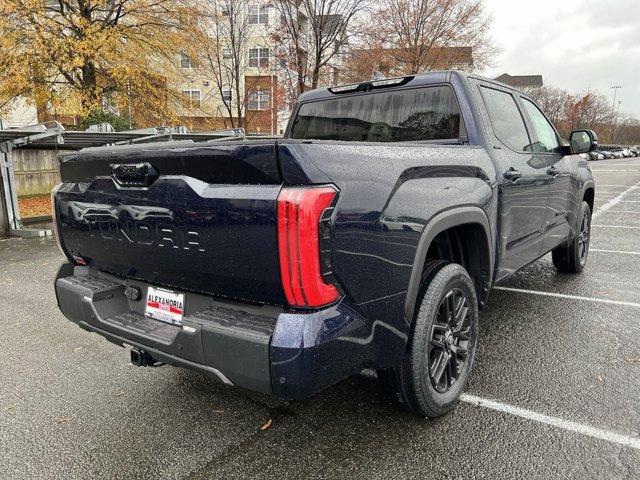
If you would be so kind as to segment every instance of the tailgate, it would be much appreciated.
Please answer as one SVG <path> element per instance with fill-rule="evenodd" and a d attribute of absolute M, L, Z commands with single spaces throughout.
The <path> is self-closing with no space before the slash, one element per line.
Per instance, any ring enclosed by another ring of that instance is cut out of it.
<path fill-rule="evenodd" d="M 98 269 L 158 285 L 201 292 L 245 301 L 283 305 L 285 301 L 280 279 L 276 230 L 277 198 L 282 186 L 274 143 L 243 144 L 169 145 L 107 148 L 87 150 L 63 159 L 61 165 L 62 184 L 55 197 L 61 243 L 69 254 Z"/>

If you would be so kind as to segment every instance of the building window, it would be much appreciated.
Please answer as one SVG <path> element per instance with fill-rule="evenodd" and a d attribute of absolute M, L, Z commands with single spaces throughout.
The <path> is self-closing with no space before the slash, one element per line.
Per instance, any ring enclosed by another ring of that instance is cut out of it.
<path fill-rule="evenodd" d="M 192 61 L 189 57 L 186 52 L 185 53 L 184 51 L 180 53 L 181 58 L 180 60 L 180 64 L 181 68 L 185 69 L 189 69 L 193 68 L 194 65 Z"/>
<path fill-rule="evenodd" d="M 249 94 L 249 99 L 248 110 L 268 110 L 270 106 L 270 95 L 268 91 L 257 91 Z"/>
<path fill-rule="evenodd" d="M 232 49 L 229 47 L 223 47 L 222 50 L 222 55 L 223 59 L 228 59 L 232 58 Z"/>
<path fill-rule="evenodd" d="M 195 108 L 200 107 L 201 103 L 201 90 L 194 90 L 188 89 L 190 90 L 184 90 L 182 91 L 184 103 L 187 107 L 191 108 Z"/>
<path fill-rule="evenodd" d="M 223 102 L 227 105 L 231 105 L 232 99 L 232 91 L 229 89 L 225 89 L 223 90 L 222 91 L 222 98 Z"/>
<path fill-rule="evenodd" d="M 250 48 L 249 51 L 249 67 L 258 68 L 267 68 L 269 65 L 269 48 Z"/>
<path fill-rule="evenodd" d="M 264 4 L 255 4 L 250 6 L 249 11 L 249 24 L 269 24 L 269 13 L 268 6 Z"/>

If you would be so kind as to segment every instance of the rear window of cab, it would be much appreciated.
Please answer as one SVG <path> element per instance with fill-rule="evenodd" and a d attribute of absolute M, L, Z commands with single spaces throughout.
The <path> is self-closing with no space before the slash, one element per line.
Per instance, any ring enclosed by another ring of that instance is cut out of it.
<path fill-rule="evenodd" d="M 291 131 L 291 138 L 364 142 L 396 142 L 452 140 L 462 137 L 464 128 L 458 103 L 451 87 L 447 86 L 433 86 L 410 89 L 364 93 L 306 103 L 300 106 Z"/>

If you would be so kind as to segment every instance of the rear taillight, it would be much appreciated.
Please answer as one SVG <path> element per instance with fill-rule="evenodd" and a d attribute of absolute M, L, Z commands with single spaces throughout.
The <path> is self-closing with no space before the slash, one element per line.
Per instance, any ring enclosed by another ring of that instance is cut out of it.
<path fill-rule="evenodd" d="M 283 188 L 278 198 L 278 241 L 281 278 L 287 301 L 291 307 L 315 308 L 327 305 L 336 301 L 341 296 L 336 286 L 326 282 L 322 266 L 328 264 L 326 244 L 321 247 L 321 243 L 327 241 L 321 233 L 320 223 L 327 220 L 325 213 L 333 204 L 337 194 L 335 188 L 328 186 L 324 187 Z"/>

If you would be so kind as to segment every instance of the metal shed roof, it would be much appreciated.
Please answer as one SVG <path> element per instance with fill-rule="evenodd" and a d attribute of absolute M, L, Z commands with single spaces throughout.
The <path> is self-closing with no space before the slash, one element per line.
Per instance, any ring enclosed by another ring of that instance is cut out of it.
<path fill-rule="evenodd" d="M 128 144 L 133 143 L 190 140 L 195 142 L 219 139 L 232 139 L 243 138 L 244 134 L 242 130 L 229 130 L 214 132 L 192 133 L 175 133 L 165 127 L 119 132 L 87 131 L 73 131 L 64 129 L 59 123 L 44 125 L 38 125 L 29 128 L 15 129 L 0 129 L 0 143 L 10 142 L 12 148 L 54 149 L 75 150 L 91 147 Z"/>

